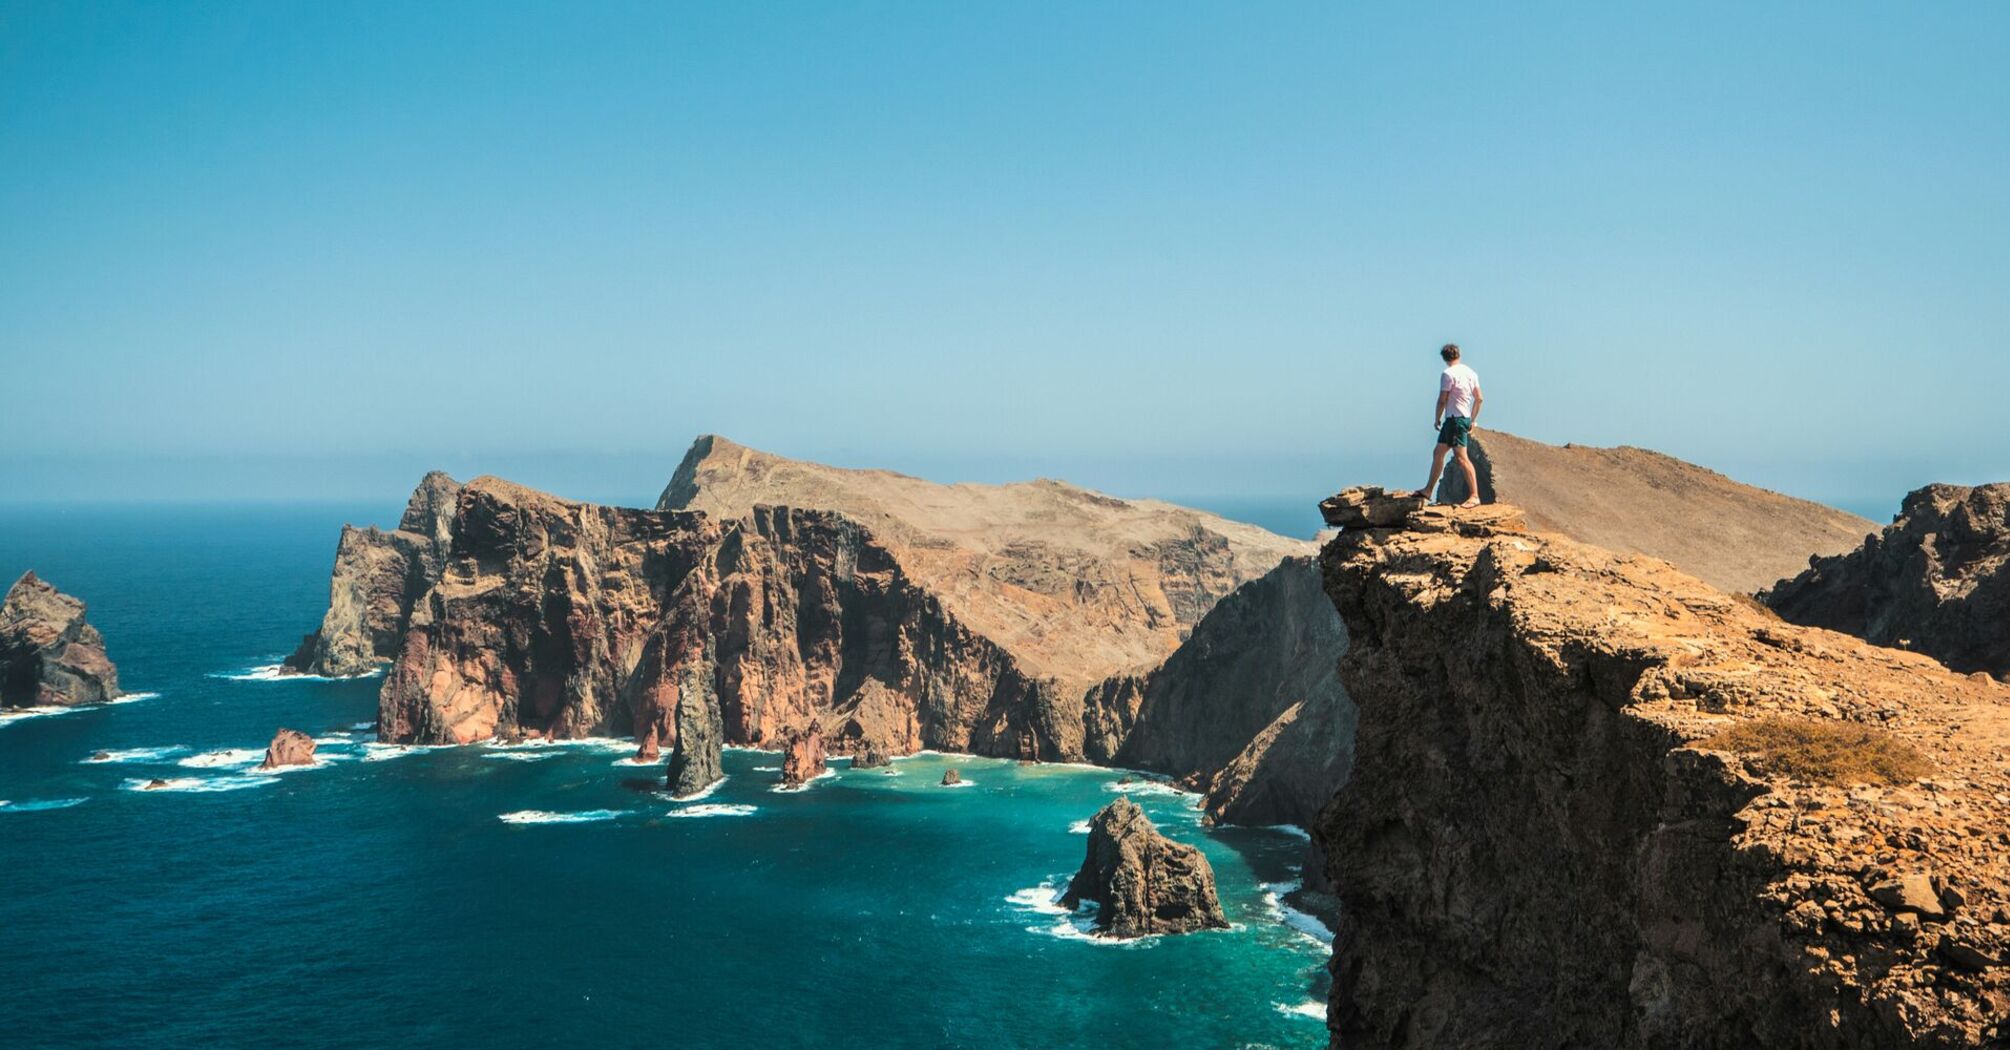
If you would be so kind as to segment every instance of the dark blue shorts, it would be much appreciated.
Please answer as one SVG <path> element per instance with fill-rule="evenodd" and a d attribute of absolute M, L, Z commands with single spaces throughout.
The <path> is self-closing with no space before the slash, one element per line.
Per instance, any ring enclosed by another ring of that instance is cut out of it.
<path fill-rule="evenodd" d="M 1453 416 L 1445 418 L 1439 432 L 1438 443 L 1442 445 L 1461 447 L 1468 445 L 1471 422 L 1470 418 Z"/>

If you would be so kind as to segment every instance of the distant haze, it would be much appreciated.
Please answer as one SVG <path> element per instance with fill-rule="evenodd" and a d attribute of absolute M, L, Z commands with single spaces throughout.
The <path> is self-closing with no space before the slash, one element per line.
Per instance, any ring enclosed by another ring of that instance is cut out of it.
<path fill-rule="evenodd" d="M 1489 395 L 1482 422 L 1546 441 L 1646 445 L 1769 486 L 1883 518 L 1914 484 L 2010 478 L 1999 420 L 2002 347 L 2010 316 L 2010 79 L 2000 73 L 2010 7 L 1995 3 L 1414 8 L 1324 4 L 293 5 L 0 3 L 0 501 L 401 499 L 425 468 L 498 473 L 570 496 L 649 503 L 694 435 L 710 431 L 794 457 L 976 481 L 1055 476 L 1125 495 L 1307 502 L 1347 481 L 1422 482 L 1439 342 L 1464 343 Z"/>

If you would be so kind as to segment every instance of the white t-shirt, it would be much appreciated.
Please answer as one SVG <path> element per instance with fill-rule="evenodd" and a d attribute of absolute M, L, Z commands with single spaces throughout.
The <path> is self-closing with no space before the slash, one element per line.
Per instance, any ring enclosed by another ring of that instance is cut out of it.
<path fill-rule="evenodd" d="M 1480 383 L 1476 372 L 1462 362 L 1455 362 L 1443 370 L 1440 388 L 1442 393 L 1448 393 L 1446 412 L 1447 417 L 1471 417 L 1480 387 Z"/>

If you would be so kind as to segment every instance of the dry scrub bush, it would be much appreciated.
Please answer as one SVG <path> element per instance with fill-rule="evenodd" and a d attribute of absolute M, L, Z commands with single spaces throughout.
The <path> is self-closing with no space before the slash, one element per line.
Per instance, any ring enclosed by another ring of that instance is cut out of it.
<path fill-rule="evenodd" d="M 1700 744 L 1705 748 L 1744 753 L 1766 774 L 1832 784 L 1865 782 L 1906 783 L 1927 773 L 1930 764 L 1921 752 L 1883 730 L 1851 722 L 1827 721 L 1774 715 L 1736 724 Z"/>

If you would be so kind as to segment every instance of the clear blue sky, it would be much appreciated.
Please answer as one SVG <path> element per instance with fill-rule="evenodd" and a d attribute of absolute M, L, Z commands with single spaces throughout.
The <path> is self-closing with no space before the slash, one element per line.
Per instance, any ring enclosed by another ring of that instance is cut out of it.
<path fill-rule="evenodd" d="M 399 495 L 426 465 L 514 474 L 572 495 L 653 494 L 693 434 L 709 430 L 788 454 L 958 479 L 1063 476 L 1123 493 L 1315 496 L 1344 480 L 1420 481 L 1439 342 L 1459 340 L 1486 381 L 1486 423 L 1547 440 L 1648 445 L 1806 496 L 1884 500 L 1919 482 L 2010 477 L 2001 390 L 2010 307 L 2010 4 L 976 4 L 0 4 L 0 486 L 6 498 Z"/>

